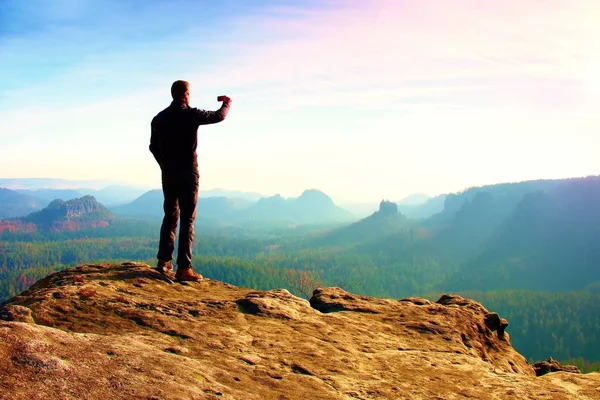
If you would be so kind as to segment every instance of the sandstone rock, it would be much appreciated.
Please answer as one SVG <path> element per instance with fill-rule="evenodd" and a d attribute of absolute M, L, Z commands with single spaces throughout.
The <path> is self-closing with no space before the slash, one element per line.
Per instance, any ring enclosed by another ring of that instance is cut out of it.
<path fill-rule="evenodd" d="M 8 305 L 6 306 L 0 307 L 0 320 L 9 321 L 13 321 L 29 323 L 34 323 L 32 315 L 31 309 L 23 306 L 17 305 Z"/>
<path fill-rule="evenodd" d="M 409 302 L 418 305 L 429 305 L 433 303 L 430 300 L 417 297 L 407 297 L 409 298 L 404 298 L 399 301 L 404 302 Z"/>
<path fill-rule="evenodd" d="M 496 313 L 487 313 L 485 316 L 485 323 L 488 328 L 492 331 L 497 331 L 500 338 L 504 338 L 504 332 L 508 324 L 506 319 L 502 318 Z"/>
<path fill-rule="evenodd" d="M 537 377 L 524 358 L 513 349 L 508 336 L 500 339 L 499 330 L 503 324 L 479 303 L 455 296 L 444 296 L 436 303 L 416 298 L 399 300 L 379 299 L 355 295 L 336 288 L 317 289 L 309 303 L 282 290 L 264 292 L 236 287 L 208 279 L 187 285 L 168 283 L 146 264 L 127 263 L 118 265 L 87 265 L 50 275 L 4 305 L 14 314 L 28 314 L 22 308 L 31 310 L 31 322 L 0 321 L 0 399 L 7 399 L 302 399 L 540 399 L 597 399 L 600 374 L 578 375 L 558 372 Z M 84 277 L 82 282 L 74 281 L 73 276 Z"/>
<path fill-rule="evenodd" d="M 301 319 L 308 315 L 316 312 L 310 305 L 308 301 L 292 295 L 285 289 L 273 290 L 266 292 L 253 292 L 248 294 L 243 298 L 236 301 L 241 311 L 249 314 L 269 316 L 277 318 L 292 319 Z"/>
<path fill-rule="evenodd" d="M 576 366 L 568 365 L 562 365 L 559 361 L 555 360 L 550 357 L 543 361 L 537 362 L 533 364 L 533 367 L 537 376 L 541 376 L 546 374 L 552 372 L 562 371 L 572 373 L 581 374 L 581 372 Z M 600 392 L 599 395 L 600 398 Z"/>

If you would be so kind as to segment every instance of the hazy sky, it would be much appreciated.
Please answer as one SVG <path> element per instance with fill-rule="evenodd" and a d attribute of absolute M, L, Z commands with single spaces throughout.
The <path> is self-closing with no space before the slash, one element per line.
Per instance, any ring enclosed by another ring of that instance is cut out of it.
<path fill-rule="evenodd" d="M 112 179 L 160 187 L 160 171 L 148 149 L 151 118 L 170 103 L 170 83 L 179 78 L 192 83 L 192 105 L 203 109 L 217 109 L 216 95 L 227 94 L 234 100 L 227 121 L 199 129 L 201 188 L 227 188 L 296 197 L 305 188 L 320 188 L 337 201 L 399 199 L 415 191 L 435 194 L 460 190 L 469 186 L 501 182 L 600 174 L 600 0 L 518 0 L 496 1 L 466 0 L 395 0 L 229 1 L 1 0 L 0 11 L 0 177 L 57 177 L 73 179 Z"/>

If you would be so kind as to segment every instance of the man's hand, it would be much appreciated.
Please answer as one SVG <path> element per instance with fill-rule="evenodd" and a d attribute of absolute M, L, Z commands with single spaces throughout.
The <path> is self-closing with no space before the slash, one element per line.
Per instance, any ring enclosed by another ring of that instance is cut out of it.
<path fill-rule="evenodd" d="M 222 95 L 217 97 L 217 101 L 221 101 L 225 103 L 230 103 L 231 101 L 231 99 L 229 97 L 225 95 Z"/>

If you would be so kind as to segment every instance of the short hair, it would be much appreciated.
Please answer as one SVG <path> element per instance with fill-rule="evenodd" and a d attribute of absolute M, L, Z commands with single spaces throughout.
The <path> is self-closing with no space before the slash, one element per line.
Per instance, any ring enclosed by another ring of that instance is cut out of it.
<path fill-rule="evenodd" d="M 189 82 L 188 82 L 184 80 L 178 80 L 172 83 L 171 90 L 172 98 L 175 99 L 182 99 L 186 93 L 187 92 L 189 91 L 190 86 Z"/>

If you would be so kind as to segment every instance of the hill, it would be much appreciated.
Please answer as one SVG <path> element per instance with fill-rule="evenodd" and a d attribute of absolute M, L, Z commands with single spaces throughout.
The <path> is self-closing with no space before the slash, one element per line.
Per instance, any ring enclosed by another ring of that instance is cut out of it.
<path fill-rule="evenodd" d="M 163 194 L 161 189 L 154 189 L 146 192 L 131 202 L 126 204 L 112 206 L 111 209 L 117 215 L 129 217 L 139 217 L 144 218 L 159 219 L 163 217 L 163 212 L 162 208 L 163 200 Z"/>
<path fill-rule="evenodd" d="M 0 387 L 7 399 L 52 398 L 65 397 L 93 399 L 203 398 L 244 399 L 305 399 L 386 398 L 403 399 L 434 398 L 567 399 L 596 399 L 600 375 L 557 372 L 538 377 L 526 360 L 511 347 L 506 321 L 476 302 L 456 296 L 444 295 L 435 302 L 419 298 L 387 300 L 354 295 L 337 288 L 322 288 L 315 291 L 309 302 L 291 295 L 286 290 L 254 291 L 210 280 L 188 284 L 168 284 L 145 264 L 126 263 L 119 265 L 87 265 L 53 274 L 35 284 L 27 291 L 5 303 L 0 312 L 0 370 L 3 376 Z"/>
<path fill-rule="evenodd" d="M 333 221 L 347 221 L 354 218 L 349 212 L 336 205 L 330 197 L 321 191 L 312 189 L 313 190 L 305 190 L 299 197 L 286 199 L 279 195 L 263 198 L 241 213 L 241 218 L 251 220 L 267 221 L 271 220 L 286 220 L 291 223 L 302 224 L 327 223 Z"/>
<path fill-rule="evenodd" d="M 47 204 L 44 200 L 34 196 L 5 188 L 0 188 L 0 219 L 4 219 L 24 216 L 41 209 Z"/>
<path fill-rule="evenodd" d="M 112 209 L 116 214 L 127 217 L 131 217 L 157 219 L 162 219 L 164 214 L 162 206 L 164 200 L 162 190 L 156 189 L 147 192 L 130 203 L 112 207 Z M 232 217 L 238 210 L 248 207 L 248 203 L 242 199 L 231 199 L 224 197 L 202 197 L 198 199 L 197 208 L 197 217 L 200 218 L 214 220 L 226 220 Z"/>
<path fill-rule="evenodd" d="M 470 288 L 479 288 L 484 290 L 517 289 L 546 290 L 552 291 L 579 290 L 600 281 L 600 271 L 598 264 L 600 257 L 600 177 L 591 177 L 586 179 L 562 181 L 547 190 L 534 192 L 525 195 L 510 214 L 502 220 L 500 225 L 488 239 L 478 255 L 465 265 L 451 281 L 451 285 L 457 289 Z"/>
<path fill-rule="evenodd" d="M 351 220 L 352 215 L 343 209 L 335 205 L 329 196 L 317 190 L 306 190 L 297 198 L 285 199 L 279 195 L 263 198 L 253 203 L 243 198 L 213 197 L 202 197 L 198 198 L 197 213 L 198 217 L 220 223 L 224 222 L 241 224 L 248 223 L 267 223 L 275 221 L 296 224 L 327 223 L 333 221 Z M 113 211 L 119 215 L 129 217 L 162 218 L 162 211 L 163 195 L 161 190 L 150 190 L 129 204 L 113 207 Z"/>
<path fill-rule="evenodd" d="M 520 182 L 495 184 L 469 188 L 460 192 L 448 194 L 444 198 L 443 210 L 428 221 L 428 226 L 444 226 L 450 224 L 453 220 L 456 214 L 462 209 L 464 205 L 473 201 L 476 196 L 483 194 L 491 198 L 495 203 L 493 209 L 489 208 L 491 212 L 502 214 L 506 217 L 512 212 L 525 195 L 536 192 L 545 192 L 553 189 L 565 182 L 570 181 L 579 181 L 589 179 L 595 180 L 599 177 L 592 177 L 549 180 L 536 180 Z"/>
<path fill-rule="evenodd" d="M 52 201 L 48 206 L 41 210 L 30 214 L 24 217 L 0 221 L 0 233 L 7 231 L 34 231 L 38 230 L 49 231 L 70 231 L 83 229 L 92 227 L 106 227 L 114 218 L 114 214 L 101 204 L 97 202 L 95 198 L 91 196 L 85 196 L 81 198 L 66 201 L 59 199 Z"/>
<path fill-rule="evenodd" d="M 379 210 L 369 216 L 347 226 L 336 229 L 316 239 L 312 244 L 316 244 L 320 246 L 344 246 L 372 241 L 398 233 L 407 229 L 410 225 L 410 221 L 398 211 L 398 206 L 394 203 L 385 200 L 380 203 Z"/>

